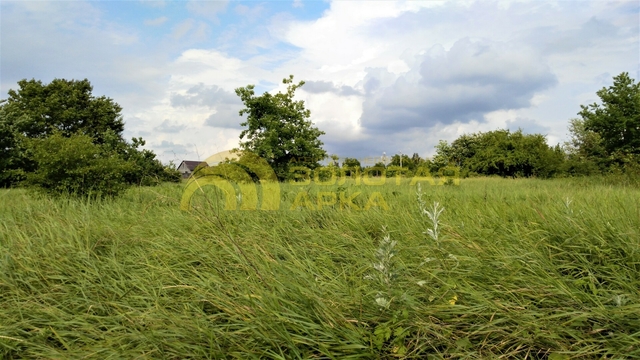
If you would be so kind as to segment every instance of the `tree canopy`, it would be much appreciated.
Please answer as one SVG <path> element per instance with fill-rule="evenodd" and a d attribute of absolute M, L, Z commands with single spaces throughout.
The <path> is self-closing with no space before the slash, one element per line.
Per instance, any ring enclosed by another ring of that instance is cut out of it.
<path fill-rule="evenodd" d="M 513 132 L 506 130 L 497 130 L 484 133 L 480 132 L 469 135 L 463 135 L 450 144 L 443 140 L 436 148 L 437 152 L 434 161 L 436 167 L 441 168 L 447 165 L 459 166 L 464 172 L 482 175 L 497 175 L 507 177 L 548 177 L 553 175 L 557 172 L 564 157 L 564 153 L 559 146 L 554 148 L 548 146 L 545 136 L 540 134 L 525 134 L 520 130 Z"/>
<path fill-rule="evenodd" d="M 311 115 L 309 110 L 305 108 L 304 101 L 294 101 L 295 91 L 305 84 L 302 80 L 295 85 L 292 75 L 282 81 L 287 85 L 287 92 L 273 95 L 267 92 L 260 96 L 255 96 L 254 85 L 250 85 L 235 89 L 236 94 L 240 97 L 245 107 L 240 112 L 240 116 L 247 114 L 247 120 L 240 125 L 247 127 L 240 134 L 241 143 L 239 149 L 251 152 L 265 159 L 275 171 L 278 179 L 283 180 L 290 177 L 289 169 L 292 165 L 314 169 L 318 167 L 321 160 L 327 157 L 326 151 L 322 148 L 323 142 L 318 138 L 325 133 L 314 126 L 309 119 Z"/>
<path fill-rule="evenodd" d="M 6 115 L 6 119 L 18 133 L 29 138 L 42 138 L 51 135 L 54 131 L 58 131 L 64 136 L 68 137 L 74 134 L 80 133 L 91 137 L 98 142 L 102 142 L 105 131 L 110 130 L 121 136 L 124 129 L 124 124 L 121 113 L 122 108 L 111 99 L 104 96 L 96 97 L 92 95 L 93 88 L 88 80 L 75 80 L 55 79 L 50 83 L 45 85 L 40 81 L 24 79 L 18 82 L 19 90 L 8 90 L 8 97 L 3 105 Z"/>
<path fill-rule="evenodd" d="M 605 151 L 609 154 L 616 152 L 628 154 L 640 154 L 640 83 L 637 83 L 624 72 L 614 78 L 614 84 L 607 88 L 603 88 L 597 92 L 602 104 L 593 103 L 587 106 L 582 105 L 579 114 L 584 122 L 585 130 L 592 131 L 600 136 Z"/>
<path fill-rule="evenodd" d="M 594 103 L 586 106 L 581 104 L 581 110 L 578 114 L 579 118 L 571 119 L 569 127 L 571 138 L 565 145 L 568 156 L 565 166 L 567 174 L 586 175 L 605 173 L 621 170 L 627 172 L 640 166 L 640 84 L 631 79 L 627 73 L 622 73 L 613 78 L 613 85 L 596 92 L 602 103 Z"/>
<path fill-rule="evenodd" d="M 18 184 L 27 179 L 30 184 L 55 191 L 63 189 L 79 194 L 87 193 L 82 186 L 105 183 L 87 180 L 94 178 L 112 179 L 100 172 L 106 167 L 119 173 L 111 180 L 131 184 L 149 185 L 162 181 L 179 181 L 179 174 L 162 165 L 153 152 L 137 149 L 146 143 L 139 137 L 128 144 L 123 138 L 124 124 L 121 113 L 122 107 L 106 96 L 97 97 L 92 94 L 93 88 L 88 80 L 75 80 L 55 79 L 47 85 L 35 80 L 19 80 L 17 90 L 9 90 L 7 99 L 2 101 L 0 108 L 0 186 L 5 187 Z M 97 156 L 113 158 L 106 162 L 94 162 Z M 54 182 L 67 185 L 52 186 Z M 115 195 L 118 191 L 104 191 Z M 91 143 L 93 147 L 87 145 L 87 140 Z"/>

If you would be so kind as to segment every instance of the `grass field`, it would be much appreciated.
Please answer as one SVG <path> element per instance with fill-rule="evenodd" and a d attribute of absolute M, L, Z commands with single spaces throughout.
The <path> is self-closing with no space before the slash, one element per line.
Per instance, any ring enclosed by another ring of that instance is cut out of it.
<path fill-rule="evenodd" d="M 466 179 L 458 186 L 422 186 L 422 206 L 414 186 L 389 184 L 378 187 L 349 184 L 331 187 L 282 185 L 280 211 L 220 211 L 196 194 L 190 213 L 179 209 L 183 185 L 133 189 L 114 201 L 52 199 L 23 190 L 0 190 L 0 358 L 129 358 L 419 358 L 640 359 L 640 190 L 621 186 L 609 186 L 586 180 L 544 180 Z M 341 203 L 341 196 L 349 198 L 353 206 Z M 322 209 L 317 207 L 317 192 L 321 193 Z M 380 196 L 364 210 L 374 193 Z M 215 206 L 216 195 L 209 192 Z"/>

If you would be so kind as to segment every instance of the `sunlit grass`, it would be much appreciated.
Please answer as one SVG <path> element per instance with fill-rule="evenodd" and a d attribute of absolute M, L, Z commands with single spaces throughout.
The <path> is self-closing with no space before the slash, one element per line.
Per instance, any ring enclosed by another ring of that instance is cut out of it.
<path fill-rule="evenodd" d="M 417 198 L 416 187 L 391 181 L 381 186 L 357 185 L 354 181 L 332 186 L 282 186 L 280 211 L 219 211 L 200 194 L 194 195 L 192 212 L 180 211 L 181 185 L 130 189 L 124 196 L 112 201 L 52 199 L 22 190 L 0 190 L 0 358 L 312 358 L 457 357 L 558 358 L 640 358 L 640 190 L 585 180 L 544 180 L 465 179 L 460 186 L 422 186 L 423 211 Z M 364 211 L 373 193 L 379 193 L 388 209 L 377 202 Z M 306 192 L 307 206 L 295 206 L 300 192 Z M 208 199 L 223 199 L 209 188 Z"/>

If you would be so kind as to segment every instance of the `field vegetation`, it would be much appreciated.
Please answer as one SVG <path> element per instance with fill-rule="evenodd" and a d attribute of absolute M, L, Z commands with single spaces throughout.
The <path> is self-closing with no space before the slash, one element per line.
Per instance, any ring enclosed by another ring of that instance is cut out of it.
<path fill-rule="evenodd" d="M 180 211 L 183 184 L 128 188 L 119 198 L 50 197 L 24 188 L 0 191 L 0 358 L 274 358 L 528 358 L 532 359 L 607 358 L 640 358 L 640 189 L 593 178 L 540 180 L 535 179 L 463 178 L 459 186 L 410 186 L 407 179 L 400 186 L 391 181 L 381 187 L 357 185 L 352 180 L 338 187 L 281 185 L 281 209 L 273 211 L 227 211 L 220 209 L 222 197 L 211 188 L 193 198 L 191 211 Z M 365 211 L 339 205 L 293 206 L 300 191 L 306 191 L 313 202 L 319 192 L 361 193 L 352 200 L 362 209 L 374 191 L 381 195 L 389 209 L 374 205 Z"/>

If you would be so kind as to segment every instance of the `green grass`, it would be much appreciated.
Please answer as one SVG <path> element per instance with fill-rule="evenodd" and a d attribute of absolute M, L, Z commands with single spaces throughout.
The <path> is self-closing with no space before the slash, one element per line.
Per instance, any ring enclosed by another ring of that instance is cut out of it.
<path fill-rule="evenodd" d="M 422 186 L 427 206 L 437 202 L 446 209 L 439 218 L 440 242 L 435 242 L 425 233 L 433 224 L 420 214 L 414 186 L 389 184 L 378 187 L 357 186 L 353 182 L 331 187 L 283 185 L 280 211 L 216 211 L 198 194 L 191 212 L 180 211 L 181 185 L 131 189 L 115 201 L 52 199 L 23 190 L 0 190 L 0 358 L 287 358 L 550 358 L 640 358 L 640 190 L 581 180 L 536 180 L 466 179 L 458 186 Z M 291 207 L 299 191 L 306 190 L 312 202 L 320 191 L 343 192 L 348 196 L 362 191 L 352 202 L 362 209 L 373 192 L 379 192 L 390 209 L 373 206 L 367 211 L 326 204 L 321 210 Z M 375 270 L 378 250 L 396 255 L 383 261 L 386 268 Z M 390 249 L 384 238 L 398 242 Z"/>

